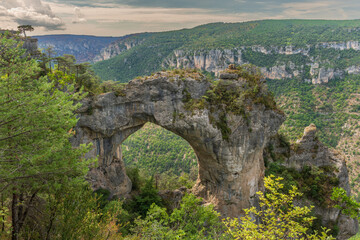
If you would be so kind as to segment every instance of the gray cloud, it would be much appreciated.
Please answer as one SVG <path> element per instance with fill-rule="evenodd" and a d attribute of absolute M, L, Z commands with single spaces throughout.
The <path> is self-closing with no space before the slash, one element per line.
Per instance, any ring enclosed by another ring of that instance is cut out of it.
<path fill-rule="evenodd" d="M 44 3 L 39 0 L 0 0 L 0 16 L 6 16 L 11 17 L 13 21 L 14 21 L 20 25 L 28 24 L 37 27 L 43 27 L 48 30 L 58 30 L 65 29 L 65 25 L 62 20 L 53 13 L 49 5 Z"/>

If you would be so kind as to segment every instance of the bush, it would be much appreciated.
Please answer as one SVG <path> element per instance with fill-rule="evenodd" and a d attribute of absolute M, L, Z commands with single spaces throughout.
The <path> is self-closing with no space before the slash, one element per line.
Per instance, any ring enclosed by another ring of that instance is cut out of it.
<path fill-rule="evenodd" d="M 227 233 L 231 235 L 234 239 L 298 239 L 302 238 L 309 239 L 335 239 L 327 235 L 329 230 L 324 229 L 321 233 L 308 234 L 308 231 L 314 221 L 315 217 L 310 216 L 310 212 L 313 207 L 300 207 L 293 204 L 294 199 L 302 195 L 294 185 L 286 194 L 281 192 L 284 186 L 281 182 L 284 178 L 271 176 L 264 178 L 266 193 L 258 192 L 260 203 L 260 208 L 259 210 L 254 207 L 245 210 L 245 216 L 240 218 L 240 223 L 238 218 L 232 219 L 227 218 L 224 222 L 227 228 Z M 254 217 L 258 220 L 257 222 Z"/>
<path fill-rule="evenodd" d="M 128 207 L 131 212 L 136 213 L 143 217 L 145 217 L 152 204 L 155 204 L 159 206 L 163 206 L 164 205 L 162 200 L 158 193 L 157 189 L 154 187 L 154 183 L 153 178 L 151 178 L 146 181 L 144 186 L 140 190 L 140 194 L 134 197 L 134 199 L 127 205 Z"/>
<path fill-rule="evenodd" d="M 145 219 L 137 219 L 135 222 L 134 232 L 143 239 L 215 239 L 213 238 L 219 239 L 223 232 L 224 227 L 219 218 L 219 214 L 214 210 L 212 205 L 205 206 L 201 205 L 202 200 L 191 194 L 184 196 L 180 205 L 180 208 L 176 209 L 169 215 L 165 208 L 160 207 L 155 204 L 152 204 Z"/>

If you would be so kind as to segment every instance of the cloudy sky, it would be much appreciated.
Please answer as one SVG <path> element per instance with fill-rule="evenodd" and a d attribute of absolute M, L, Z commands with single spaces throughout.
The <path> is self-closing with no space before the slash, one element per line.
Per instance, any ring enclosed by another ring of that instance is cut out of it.
<path fill-rule="evenodd" d="M 261 19 L 291 19 L 295 18 L 310 19 L 359 19 L 360 5 L 360 0 L 238 0 L 97 0 L 0 0 L 0 29 L 16 29 L 17 25 L 29 24 L 34 26 L 35 30 L 31 35 L 58 34 L 82 34 L 104 36 L 120 36 L 132 33 L 149 31 L 161 31 L 193 27 L 202 24 L 213 22 L 237 22 Z"/>

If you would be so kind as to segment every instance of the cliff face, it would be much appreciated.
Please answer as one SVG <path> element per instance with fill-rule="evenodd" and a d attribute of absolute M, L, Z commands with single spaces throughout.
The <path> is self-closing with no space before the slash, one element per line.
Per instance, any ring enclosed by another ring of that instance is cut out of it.
<path fill-rule="evenodd" d="M 295 143 L 292 146 L 281 144 L 279 140 L 273 138 L 269 143 L 271 146 L 271 151 L 265 150 L 264 155 L 267 161 L 275 162 L 282 158 L 281 165 L 282 165 L 289 169 L 293 169 L 304 174 L 303 169 L 311 167 L 311 171 L 326 174 L 327 178 L 337 179 L 336 181 L 332 180 L 336 186 L 340 187 L 345 189 L 348 195 L 350 195 L 350 190 L 348 170 L 346 165 L 345 158 L 338 152 L 328 148 L 318 141 L 316 134 L 316 126 L 312 124 L 305 128 L 303 136 Z M 353 219 L 341 213 L 339 209 L 333 207 L 333 203 L 329 200 L 330 196 L 322 196 L 320 197 L 326 199 L 322 202 L 310 197 L 301 200 L 298 204 L 303 205 L 311 205 L 315 206 L 314 211 L 315 216 L 317 217 L 322 226 L 325 226 L 331 229 L 338 227 L 337 239 L 347 239 L 356 234 L 358 230 L 358 223 L 356 219 Z M 331 195 L 331 191 L 327 191 L 329 195 Z"/>
<path fill-rule="evenodd" d="M 243 64 L 241 56 L 241 50 L 234 49 L 232 50 L 227 49 L 223 50 L 215 49 L 214 50 L 204 51 L 196 51 L 192 53 L 181 50 L 175 50 L 173 55 L 166 59 L 163 64 L 165 66 L 177 68 L 195 68 L 213 72 L 217 75 L 222 71 L 224 71 L 230 64 L 235 63 L 239 65 Z"/>
<path fill-rule="evenodd" d="M 197 182 L 193 189 L 194 193 L 215 204 L 220 212 L 225 216 L 239 216 L 244 208 L 254 205 L 254 196 L 256 192 L 263 189 L 262 179 L 264 175 L 263 149 L 269 138 L 276 133 L 285 117 L 275 109 L 270 109 L 262 104 L 256 103 L 251 98 L 243 99 L 243 94 L 237 98 L 238 104 L 246 104 L 244 112 L 235 114 L 221 109 L 220 105 L 214 108 L 202 100 L 207 91 L 212 89 L 214 85 L 201 75 L 197 73 L 177 74 L 166 72 L 160 72 L 146 79 L 131 80 L 122 94 L 111 93 L 103 94 L 87 100 L 79 111 L 81 115 L 77 127 L 77 135 L 73 140 L 75 144 L 93 142 L 93 149 L 86 157 L 94 157 L 99 153 L 99 167 L 91 169 L 88 177 L 94 188 L 106 188 L 114 195 L 123 196 L 130 192 L 131 186 L 130 180 L 126 175 L 120 149 L 121 143 L 130 135 L 139 129 L 147 122 L 152 122 L 180 136 L 189 142 L 197 156 L 199 169 Z M 250 86 L 246 80 L 237 79 L 237 75 L 224 75 L 225 79 L 221 83 L 224 88 L 231 89 L 238 89 L 237 93 L 245 93 Z M 265 89 L 258 85 L 258 97 L 262 98 L 267 94 Z"/>
<path fill-rule="evenodd" d="M 313 45 L 309 45 L 305 48 L 296 48 L 292 46 L 284 46 L 286 47 L 277 46 L 265 47 L 260 45 L 250 46 L 241 46 L 232 49 L 192 50 L 176 50 L 168 57 L 163 62 L 163 67 L 188 68 L 196 68 L 212 72 L 217 76 L 231 64 L 235 63 L 239 65 L 249 63 L 259 66 L 262 73 L 267 79 L 283 79 L 303 76 L 304 80 L 316 84 L 326 83 L 331 79 L 343 77 L 346 74 L 359 74 L 360 66 L 352 65 L 345 68 L 335 66 L 334 59 L 321 59 L 317 56 L 313 55 L 311 51 L 333 49 L 339 51 L 351 50 L 360 51 L 359 41 L 348 41 L 346 42 L 326 42 Z M 267 67 L 262 67 L 257 60 L 250 57 L 243 58 L 244 52 L 260 53 L 264 55 L 271 56 L 276 60 Z M 299 66 L 291 60 L 281 59 L 280 55 L 291 56 L 301 56 L 306 61 Z"/>
<path fill-rule="evenodd" d="M 94 57 L 92 61 L 92 62 L 96 62 L 100 61 L 107 60 L 120 54 L 142 43 L 145 40 L 136 38 L 134 39 L 130 39 L 127 37 L 125 37 L 120 40 L 116 41 L 101 49 L 99 54 Z"/>

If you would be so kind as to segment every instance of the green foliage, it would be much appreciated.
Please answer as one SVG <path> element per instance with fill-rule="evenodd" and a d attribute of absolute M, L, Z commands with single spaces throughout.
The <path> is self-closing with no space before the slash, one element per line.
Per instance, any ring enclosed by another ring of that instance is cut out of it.
<path fill-rule="evenodd" d="M 47 227 L 47 239 L 103 239 L 118 236 L 117 231 L 119 226 L 114 225 L 112 230 L 109 225 L 116 217 L 122 210 L 122 205 L 115 202 L 104 210 L 105 204 L 100 206 L 105 202 L 99 198 L 97 194 L 94 195 L 90 187 L 86 184 L 63 183 L 51 194 L 47 198 L 48 206 L 47 204 L 46 214 L 43 215 L 42 224 Z"/>
<path fill-rule="evenodd" d="M 77 89 L 83 88 L 87 92 L 91 94 L 96 94 L 101 92 L 100 85 L 100 79 L 94 72 L 91 67 L 89 63 L 84 63 L 76 64 L 76 60 L 74 56 L 67 54 L 55 58 L 57 63 L 55 66 L 54 72 L 50 71 L 51 74 L 58 74 L 59 71 L 65 74 L 72 75 L 73 79 L 72 83 L 76 86 Z"/>
<path fill-rule="evenodd" d="M 254 207 L 245 210 L 245 217 L 241 217 L 239 223 L 239 219 L 226 219 L 224 222 L 227 228 L 227 233 L 231 235 L 235 239 L 291 239 L 335 239 L 327 234 L 329 230 L 324 229 L 319 233 L 309 234 L 308 231 L 312 224 L 315 218 L 310 215 L 312 207 L 303 206 L 303 207 L 294 205 L 294 200 L 298 197 L 302 195 L 298 190 L 296 186 L 292 186 L 287 193 L 283 193 L 284 184 L 281 182 L 284 178 L 271 176 L 264 178 L 266 193 L 258 192 L 260 203 L 260 208 L 259 210 Z M 254 221 L 254 216 L 260 220 L 258 221 Z"/>
<path fill-rule="evenodd" d="M 360 77 L 356 75 L 349 75 L 342 79 L 331 80 L 328 84 L 318 85 L 309 84 L 296 79 L 282 80 L 267 80 L 268 89 L 273 92 L 277 101 L 287 116 L 287 118 L 280 131 L 288 136 L 291 141 L 295 141 L 302 133 L 304 128 L 312 123 L 317 126 L 319 139 L 328 146 L 336 147 L 341 137 L 351 133 L 344 132 L 343 127 L 348 119 L 354 117 L 348 113 L 348 101 L 352 94 L 357 93 L 360 88 Z"/>
<path fill-rule="evenodd" d="M 23 53 L 20 47 L 14 48 L 16 44 L 13 40 L 1 38 L 1 45 L 2 54 L 0 58 L 0 80 L 1 124 L 0 129 L 1 163 L 0 177 L 2 183 L 12 182 L 16 184 L 27 186 L 29 178 L 38 180 L 40 185 L 38 186 L 33 181 L 31 187 L 38 187 L 43 185 L 43 181 L 49 176 L 49 183 L 65 171 L 84 174 L 87 162 L 77 160 L 87 150 L 83 147 L 73 150 L 68 140 L 73 134 L 70 130 L 76 123 L 76 118 L 73 113 L 80 105 L 73 104 L 73 100 L 78 100 L 82 94 L 69 94 L 54 87 L 57 84 L 45 77 L 37 78 L 36 74 L 39 70 L 35 61 L 21 57 Z M 40 173 L 45 175 L 40 178 L 34 177 Z M 68 90 L 71 92 L 71 85 Z"/>
<path fill-rule="evenodd" d="M 160 190 L 174 190 L 178 189 L 182 187 L 186 187 L 187 189 L 191 189 L 195 183 L 195 181 L 197 178 L 197 169 L 198 168 L 194 167 L 190 170 L 190 174 L 182 172 L 180 176 L 175 174 L 174 174 L 172 170 L 156 175 L 157 187 Z"/>
<path fill-rule="evenodd" d="M 357 202 L 352 196 L 348 196 L 347 192 L 342 188 L 338 187 L 334 188 L 333 189 L 331 199 L 337 203 L 335 206 L 336 208 L 340 209 L 342 213 L 351 217 L 352 218 L 356 218 L 360 219 L 360 203 Z"/>
<path fill-rule="evenodd" d="M 127 167 L 126 169 L 126 173 L 127 175 L 130 179 L 132 183 L 132 190 L 135 191 L 140 190 L 140 187 L 142 183 L 141 180 L 139 170 L 139 168 L 135 167 Z"/>
<path fill-rule="evenodd" d="M 110 198 L 111 193 L 110 192 L 109 190 L 100 188 L 100 189 L 95 190 L 94 193 L 96 197 L 98 206 L 101 208 L 104 208 L 107 204 Z"/>
<path fill-rule="evenodd" d="M 189 194 L 184 196 L 179 208 L 174 210 L 171 214 L 167 213 L 166 209 L 153 204 L 149 210 L 145 219 L 137 219 L 135 222 L 134 233 L 142 239 L 213 239 L 219 237 L 223 230 L 223 226 L 219 220 L 219 214 L 215 211 L 211 205 L 207 206 L 202 206 L 201 203 L 202 200 L 197 198 L 193 195 Z"/>
<path fill-rule="evenodd" d="M 153 178 L 151 178 L 146 181 L 144 185 L 140 190 L 140 194 L 134 197 L 134 199 L 128 203 L 128 209 L 132 212 L 136 213 L 143 217 L 145 217 L 147 212 L 150 208 L 150 207 L 153 203 L 159 206 L 163 206 L 163 202 L 161 198 L 158 194 L 158 190 L 155 187 Z"/>
<path fill-rule="evenodd" d="M 149 176 L 156 174 L 160 174 L 164 172 L 170 171 L 178 176 L 182 173 L 190 173 L 191 169 L 197 167 L 197 162 L 195 154 L 190 145 L 181 137 L 154 124 L 147 123 L 144 127 L 127 138 L 122 145 L 123 157 L 126 167 L 136 167 L 140 169 L 145 169 Z"/>
<path fill-rule="evenodd" d="M 227 121 L 227 114 L 241 115 L 249 126 L 248 112 L 253 106 L 253 104 L 263 104 L 267 109 L 277 110 L 276 104 L 272 95 L 272 94 L 265 89 L 261 81 L 261 75 L 258 69 L 252 65 L 242 65 L 244 66 L 239 66 L 235 69 L 230 69 L 226 70 L 227 73 L 236 74 L 239 78 L 236 80 L 223 80 L 223 79 L 212 81 L 210 87 L 200 99 L 192 99 L 191 95 L 186 88 L 183 91 L 183 98 L 184 108 L 189 111 L 201 110 L 207 107 L 210 121 L 211 125 L 212 124 L 221 131 L 223 139 L 228 141 L 231 134 L 231 130 L 228 126 Z M 237 80 L 242 82 L 242 84 L 238 84 Z"/>
<path fill-rule="evenodd" d="M 290 190 L 292 186 L 296 186 L 299 190 L 306 197 L 312 200 L 320 205 L 327 206 L 327 207 L 332 206 L 331 196 L 333 187 L 338 186 L 339 182 L 338 178 L 334 174 L 335 168 L 331 166 L 324 166 L 320 167 L 312 166 L 305 166 L 299 171 L 293 168 L 288 168 L 276 162 L 270 164 L 266 171 L 266 176 L 274 175 L 282 178 L 287 179 L 283 189 L 286 191 Z"/>
<path fill-rule="evenodd" d="M 99 190 L 95 195 L 85 181 L 85 176 L 92 161 L 84 159 L 84 154 L 89 149 L 85 145 L 74 149 L 68 140 L 74 135 L 73 128 L 77 121 L 74 111 L 81 105 L 73 103 L 79 101 L 84 95 L 74 87 L 84 88 L 88 91 L 90 85 L 79 83 L 85 79 L 88 71 L 79 69 L 76 74 L 73 71 L 75 59 L 69 55 L 64 58 L 61 67 L 62 71 L 58 69 L 49 71 L 45 68 L 41 73 L 36 61 L 27 57 L 19 42 L 14 38 L 1 35 L 0 42 L 0 174 L 1 201 L 0 214 L 1 222 L 0 237 L 6 239 L 85 239 L 119 239 L 118 227 L 115 223 L 115 217 L 121 209 L 118 203 L 108 207 L 109 192 Z M 106 206 L 106 211 L 101 210 Z"/>
<path fill-rule="evenodd" d="M 104 92 L 102 93 L 111 92 L 116 92 L 114 93 L 118 96 L 125 96 L 126 94 L 125 90 L 126 84 L 121 83 L 117 82 L 115 82 L 110 80 L 108 81 L 102 82 L 99 87 L 99 91 Z"/>

